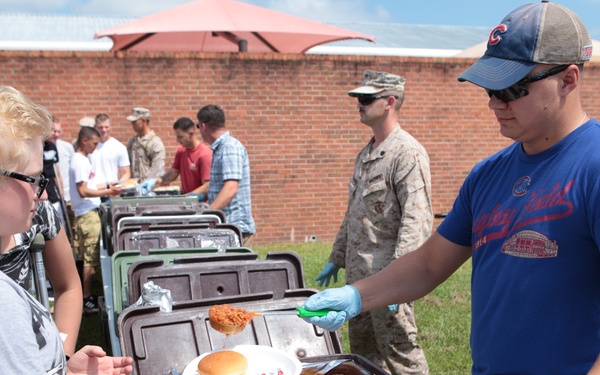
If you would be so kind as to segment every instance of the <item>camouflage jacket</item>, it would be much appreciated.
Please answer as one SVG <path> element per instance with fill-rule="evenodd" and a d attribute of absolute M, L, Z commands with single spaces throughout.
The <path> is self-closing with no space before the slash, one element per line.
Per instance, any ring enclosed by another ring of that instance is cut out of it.
<path fill-rule="evenodd" d="M 433 218 L 431 202 L 431 181 L 428 155 L 423 146 L 408 133 L 398 126 L 375 150 L 371 150 L 374 139 L 358 154 L 355 160 L 354 174 L 349 184 L 348 208 L 334 243 L 330 261 L 346 269 L 346 283 L 351 283 L 377 272 L 399 256 L 415 249 L 425 241 L 431 233 Z"/>

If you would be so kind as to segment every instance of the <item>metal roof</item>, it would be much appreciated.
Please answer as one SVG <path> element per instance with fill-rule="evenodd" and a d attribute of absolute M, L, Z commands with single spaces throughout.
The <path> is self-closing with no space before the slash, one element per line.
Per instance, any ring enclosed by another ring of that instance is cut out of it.
<path fill-rule="evenodd" d="M 331 25 L 375 36 L 377 43 L 374 44 L 363 40 L 353 40 L 334 42 L 315 47 L 309 53 L 429 56 L 451 56 L 467 48 L 486 40 L 490 29 L 486 27 L 472 27 L 363 22 L 327 22 Z M 0 49 L 21 50 L 40 50 L 109 51 L 113 42 L 108 38 L 94 39 L 94 33 L 135 20 L 137 18 L 122 16 L 72 15 L 23 13 L 0 13 L 0 21 L 3 31 L 0 35 Z"/>

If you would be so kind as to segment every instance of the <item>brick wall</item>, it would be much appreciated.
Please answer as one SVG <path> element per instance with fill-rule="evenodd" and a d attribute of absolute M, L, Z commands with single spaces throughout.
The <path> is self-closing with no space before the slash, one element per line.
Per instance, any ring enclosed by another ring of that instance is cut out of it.
<path fill-rule="evenodd" d="M 172 124 L 180 116 L 193 118 L 201 105 L 220 104 L 226 112 L 228 129 L 248 148 L 251 160 L 253 210 L 257 226 L 256 243 L 301 242 L 316 236 L 317 240 L 333 241 L 346 207 L 347 183 L 352 173 L 354 156 L 370 137 L 369 129 L 360 123 L 355 101 L 345 93 L 359 84 L 364 69 L 384 70 L 407 77 L 406 96 L 399 123 L 424 145 L 430 154 L 435 212 L 448 211 L 464 178 L 476 162 L 507 145 L 509 141 L 500 136 L 493 114 L 487 107 L 486 96 L 482 89 L 466 83 L 458 83 L 456 79 L 474 60 L 392 57 L 256 54 L 122 53 L 74 52 L 0 52 L 0 73 L 2 84 L 14 86 L 45 106 L 62 121 L 65 131 L 62 139 L 71 140 L 77 136 L 79 118 L 105 112 L 113 118 L 113 135 L 124 143 L 134 133 L 125 119 L 133 106 L 144 106 L 152 111 L 151 126 L 162 138 L 168 151 L 168 160 L 172 160 L 177 144 L 172 133 Z M 600 64 L 588 64 L 584 73 L 584 107 L 590 116 L 600 117 Z"/>

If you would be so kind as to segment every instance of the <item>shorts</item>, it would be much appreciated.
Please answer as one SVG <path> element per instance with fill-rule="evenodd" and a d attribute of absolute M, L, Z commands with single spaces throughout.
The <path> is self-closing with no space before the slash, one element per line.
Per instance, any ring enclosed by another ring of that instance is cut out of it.
<path fill-rule="evenodd" d="M 250 248 L 252 246 L 253 242 L 253 234 L 251 233 L 242 233 L 242 246 Z"/>
<path fill-rule="evenodd" d="M 75 218 L 75 222 L 73 228 L 73 247 L 79 258 L 83 260 L 84 266 L 96 267 L 100 265 L 99 256 L 99 246 L 101 226 L 98 210 L 94 209 L 81 216 Z"/>

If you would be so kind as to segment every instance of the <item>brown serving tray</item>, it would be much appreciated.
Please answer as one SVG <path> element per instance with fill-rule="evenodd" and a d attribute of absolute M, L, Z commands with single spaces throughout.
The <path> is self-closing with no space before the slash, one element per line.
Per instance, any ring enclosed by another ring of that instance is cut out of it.
<path fill-rule="evenodd" d="M 257 253 L 209 255 L 194 257 L 179 258 L 170 263 L 160 259 L 141 259 L 130 266 L 128 270 L 129 304 L 133 304 L 139 299 L 143 285 L 150 281 L 163 288 L 170 290 L 173 301 L 181 302 L 209 298 L 268 292 L 272 292 L 275 299 L 283 298 L 286 290 L 305 288 L 304 275 L 302 261 L 299 255 L 293 252 L 277 252 L 267 254 L 265 259 L 259 261 Z"/>

